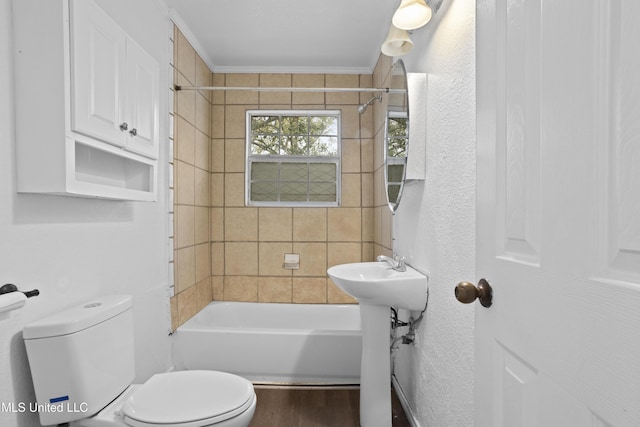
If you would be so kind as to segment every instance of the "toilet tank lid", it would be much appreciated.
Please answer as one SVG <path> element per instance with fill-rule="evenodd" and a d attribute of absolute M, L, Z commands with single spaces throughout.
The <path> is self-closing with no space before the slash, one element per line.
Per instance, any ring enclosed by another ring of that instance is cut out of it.
<path fill-rule="evenodd" d="M 133 299 L 131 295 L 111 295 L 97 298 L 70 308 L 58 313 L 33 322 L 25 326 L 23 330 L 23 337 L 25 340 L 58 336 L 71 334 L 88 328 L 118 315 L 131 308 L 133 303 Z"/>

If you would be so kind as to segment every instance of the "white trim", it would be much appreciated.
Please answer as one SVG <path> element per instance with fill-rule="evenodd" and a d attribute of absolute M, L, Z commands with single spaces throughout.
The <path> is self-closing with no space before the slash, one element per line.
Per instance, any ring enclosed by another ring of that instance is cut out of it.
<path fill-rule="evenodd" d="M 392 374 L 391 378 L 393 387 L 399 400 L 411 427 L 421 427 L 420 423 L 418 422 L 412 409 L 400 384 L 395 375 Z"/>
<path fill-rule="evenodd" d="M 293 74 L 373 74 L 373 67 L 355 67 L 351 68 L 345 67 L 332 67 L 310 66 L 218 66 L 212 69 L 216 73 L 236 73 L 240 74 L 261 73 L 269 73 L 278 74 L 280 73 Z"/>
<path fill-rule="evenodd" d="M 178 28 L 197 53 L 205 63 L 212 72 L 216 68 L 213 59 L 209 57 L 209 56 L 194 34 L 186 24 L 185 22 L 175 9 L 170 8 L 168 12 L 169 13 L 169 17 Z"/>

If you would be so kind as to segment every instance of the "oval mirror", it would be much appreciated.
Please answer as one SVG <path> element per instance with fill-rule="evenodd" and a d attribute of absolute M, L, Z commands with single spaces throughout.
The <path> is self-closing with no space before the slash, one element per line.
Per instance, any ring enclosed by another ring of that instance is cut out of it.
<path fill-rule="evenodd" d="M 391 70 L 390 77 L 389 93 L 385 123 L 384 156 L 384 175 L 388 205 L 393 213 L 399 205 L 402 194 L 405 179 L 409 138 L 409 112 L 406 70 L 402 60 L 397 60 Z"/>

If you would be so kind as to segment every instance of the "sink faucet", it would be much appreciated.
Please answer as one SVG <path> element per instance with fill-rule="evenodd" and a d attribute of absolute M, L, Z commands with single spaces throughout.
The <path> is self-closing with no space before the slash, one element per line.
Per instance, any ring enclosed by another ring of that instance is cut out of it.
<path fill-rule="evenodd" d="M 406 266 L 404 257 L 397 256 L 394 258 L 389 257 L 384 255 L 380 255 L 376 258 L 378 262 L 385 262 L 389 263 L 394 270 L 401 272 L 405 272 L 406 270 Z"/>

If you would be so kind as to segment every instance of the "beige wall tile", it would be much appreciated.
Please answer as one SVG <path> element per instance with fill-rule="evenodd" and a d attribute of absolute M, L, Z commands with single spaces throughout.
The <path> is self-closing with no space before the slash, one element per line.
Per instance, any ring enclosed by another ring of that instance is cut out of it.
<path fill-rule="evenodd" d="M 291 270 L 284 269 L 284 254 L 292 252 L 292 243 L 284 243 L 286 242 L 276 243 L 271 242 L 267 243 L 260 242 L 259 245 L 259 265 L 258 274 L 261 276 L 292 276 Z"/>
<path fill-rule="evenodd" d="M 360 149 L 360 139 L 347 139 L 343 138 L 341 142 L 342 142 L 342 149 L 341 168 L 343 173 L 360 173 L 361 167 L 360 162 L 361 158 Z"/>
<path fill-rule="evenodd" d="M 178 249 L 193 245 L 195 241 L 195 209 L 193 206 L 185 205 L 176 205 L 174 208 L 174 223 L 175 227 L 174 234 L 174 241 L 175 249 Z"/>
<path fill-rule="evenodd" d="M 303 241 L 326 241 L 327 237 L 327 208 L 293 208 L 293 239 L 298 242 Z"/>
<path fill-rule="evenodd" d="M 258 301 L 261 302 L 284 303 L 288 303 L 292 302 L 292 279 L 289 277 L 258 277 Z"/>
<path fill-rule="evenodd" d="M 210 171 L 212 172 L 223 173 L 225 166 L 225 139 L 213 139 L 211 149 L 211 161 L 210 163 L 211 167 Z"/>
<path fill-rule="evenodd" d="M 226 85 L 226 73 L 212 73 L 212 77 L 211 82 L 212 86 L 222 87 Z M 225 91 L 211 91 L 211 100 L 212 104 L 216 104 L 220 105 L 225 103 Z"/>
<path fill-rule="evenodd" d="M 357 207 L 361 206 L 361 174 L 345 173 L 347 174 L 342 173 L 342 181 L 341 185 L 342 187 L 341 206 L 346 207 Z"/>
<path fill-rule="evenodd" d="M 370 207 L 374 206 L 374 179 L 372 173 L 362 173 L 361 176 L 361 202 L 363 207 Z"/>
<path fill-rule="evenodd" d="M 225 154 L 225 172 L 244 172 L 245 168 L 245 146 L 246 142 L 245 139 L 227 139 L 225 142 L 224 156 Z"/>
<path fill-rule="evenodd" d="M 207 279 L 211 276 L 211 266 L 210 245 L 209 243 L 199 244 L 200 245 L 195 246 L 195 281 L 200 282 Z"/>
<path fill-rule="evenodd" d="M 373 75 L 371 74 L 362 74 L 360 75 L 359 76 L 359 83 L 361 88 L 373 88 Z M 370 93 L 361 93 L 360 96 L 360 103 L 362 103 L 366 102 L 370 99 L 371 95 Z"/>
<path fill-rule="evenodd" d="M 178 30 L 176 35 L 175 46 L 176 53 L 175 64 L 176 68 L 186 77 L 190 85 L 193 85 L 196 81 L 196 52 L 180 31 Z"/>
<path fill-rule="evenodd" d="M 354 241 L 361 242 L 361 208 L 334 208 L 328 210 L 328 241 Z"/>
<path fill-rule="evenodd" d="M 176 292 L 180 292 L 192 286 L 195 282 L 195 250 L 193 245 L 188 247 L 176 250 L 174 259 L 176 279 L 175 284 Z"/>
<path fill-rule="evenodd" d="M 195 131 L 195 148 L 194 165 L 199 168 L 208 171 L 210 170 L 209 161 L 210 163 L 210 151 L 211 141 L 209 137 L 200 131 Z"/>
<path fill-rule="evenodd" d="M 259 75 L 259 85 L 262 87 L 291 87 L 292 83 L 292 75 L 283 73 L 281 74 L 272 74 L 266 73 Z M 277 104 L 291 104 L 292 95 L 291 92 L 259 92 L 259 102 L 261 106 Z"/>
<path fill-rule="evenodd" d="M 194 168 L 195 190 L 194 199 L 194 203 L 199 206 L 210 206 L 210 174 L 208 171 L 197 168 Z"/>
<path fill-rule="evenodd" d="M 239 91 L 227 90 L 225 101 L 227 105 L 234 104 L 258 104 L 259 100 L 259 96 L 258 92 L 250 91 Z M 226 87 L 257 87 L 259 84 L 259 74 L 226 74 Z"/>
<path fill-rule="evenodd" d="M 300 243 L 294 242 L 293 247 L 293 253 L 300 253 L 300 266 L 299 270 L 293 270 L 293 276 L 326 276 L 327 264 L 327 243 Z"/>
<path fill-rule="evenodd" d="M 360 137 L 369 139 L 373 137 L 374 131 L 374 125 L 373 121 L 374 117 L 374 112 L 378 106 L 379 101 L 375 101 L 373 107 L 368 108 L 364 113 L 360 114 Z"/>
<path fill-rule="evenodd" d="M 361 161 L 361 172 L 366 173 L 370 173 L 374 171 L 373 164 L 373 139 L 360 139 Z"/>
<path fill-rule="evenodd" d="M 225 249 L 224 257 L 225 263 L 225 275 L 258 275 L 258 246 L 257 242 L 225 242 Z"/>
<path fill-rule="evenodd" d="M 197 304 L 198 302 L 198 311 L 202 310 L 204 307 L 212 301 L 212 293 L 211 282 L 210 277 L 206 277 L 206 278 L 196 284 L 195 289 L 196 287 L 196 294 L 198 299 Z"/>
<path fill-rule="evenodd" d="M 211 283 L 212 301 L 224 301 L 224 280 L 223 276 L 211 276 Z"/>
<path fill-rule="evenodd" d="M 225 219 L 224 228 L 225 232 L 224 236 L 224 240 L 228 242 L 233 241 L 252 241 L 254 242 L 258 240 L 258 208 L 243 207 L 241 208 L 225 208 L 224 213 Z"/>
<path fill-rule="evenodd" d="M 224 206 L 224 184 L 225 180 L 224 178 L 224 174 L 220 173 L 213 173 L 210 175 L 211 179 L 211 183 L 210 187 L 211 195 L 210 201 L 212 206 Z"/>
<path fill-rule="evenodd" d="M 221 243 L 216 242 L 211 244 L 211 268 L 213 276 L 223 276 L 225 273 L 225 253 L 224 249 L 225 247 L 225 243 Z"/>
<path fill-rule="evenodd" d="M 195 201 L 195 169 L 192 165 L 179 161 L 174 161 L 175 179 L 175 204 L 181 204 L 194 205 Z"/>
<path fill-rule="evenodd" d="M 259 241 L 292 241 L 292 208 L 259 208 Z"/>
<path fill-rule="evenodd" d="M 234 106 L 227 106 L 225 112 L 225 138 L 245 139 L 246 131 L 246 111 L 250 109 L 256 109 L 257 105 L 238 105 Z"/>
<path fill-rule="evenodd" d="M 194 243 L 199 244 L 207 242 L 208 244 L 210 235 L 209 228 L 209 207 L 194 207 L 195 219 L 195 234 Z"/>
<path fill-rule="evenodd" d="M 195 86 L 211 86 L 211 72 L 206 64 L 196 52 L 195 77 Z M 205 96 L 209 103 L 211 101 L 211 91 L 201 91 L 200 93 Z"/>
<path fill-rule="evenodd" d="M 374 242 L 374 222 L 375 224 L 374 208 L 362 208 L 362 242 Z"/>
<path fill-rule="evenodd" d="M 174 143 L 175 145 L 174 158 L 193 165 L 195 161 L 195 127 L 179 115 L 175 116 L 175 134 Z"/>
<path fill-rule="evenodd" d="M 328 264 L 327 267 L 329 268 L 335 265 L 357 262 L 361 262 L 361 243 L 328 243 L 328 256 L 327 260 Z"/>
<path fill-rule="evenodd" d="M 257 287 L 258 278 L 254 276 L 249 277 L 245 276 L 226 276 L 224 279 L 224 299 L 227 301 L 258 302 L 258 285 Z"/>
<path fill-rule="evenodd" d="M 370 262 L 374 261 L 378 254 L 375 253 L 375 244 L 371 243 L 366 243 L 366 242 L 362 244 L 362 261 L 365 262 Z"/>
<path fill-rule="evenodd" d="M 327 303 L 327 283 L 326 278 L 299 278 L 293 277 L 293 292 L 292 299 L 294 303 Z"/>
<path fill-rule="evenodd" d="M 220 139 L 224 138 L 225 134 L 224 130 L 225 128 L 225 109 L 224 105 L 213 105 L 211 108 L 211 137 Z"/>
<path fill-rule="evenodd" d="M 170 298 L 170 304 L 171 324 L 171 328 L 172 332 L 175 332 L 180 325 L 179 321 L 178 300 L 177 295 L 175 296 Z"/>
<path fill-rule="evenodd" d="M 336 75 L 327 73 L 325 81 L 326 87 L 350 87 L 355 88 L 359 87 L 359 75 L 355 74 L 340 74 Z M 359 96 L 358 92 L 348 92 L 344 93 L 340 92 L 338 93 L 326 92 L 326 104 L 350 104 L 355 105 L 359 104 Z"/>
<path fill-rule="evenodd" d="M 210 240 L 213 242 L 219 242 L 224 241 L 224 208 L 220 208 L 212 207 L 210 210 L 210 219 L 211 217 L 210 226 Z"/>
<path fill-rule="evenodd" d="M 196 92 L 191 90 L 181 90 L 176 92 L 175 96 L 176 100 L 175 110 L 175 114 L 179 115 L 195 126 L 196 95 Z M 177 74 L 177 84 L 180 85 L 192 85 L 179 71 Z"/>
<path fill-rule="evenodd" d="M 342 136 L 343 139 L 360 139 L 360 117 L 356 106 L 327 105 L 327 109 L 337 109 L 341 110 L 341 114 Z"/>
<path fill-rule="evenodd" d="M 196 103 L 195 120 L 194 126 L 201 131 L 207 135 L 211 135 L 211 125 L 210 127 L 211 119 L 211 115 L 210 104 L 208 100 L 200 93 L 196 91 L 195 101 Z"/>
<path fill-rule="evenodd" d="M 224 198 L 224 204 L 228 207 L 232 206 L 239 207 L 244 206 L 245 195 L 244 194 L 244 186 L 245 182 L 243 173 L 225 173 Z"/>
<path fill-rule="evenodd" d="M 178 303 L 178 314 L 179 324 L 182 324 L 198 312 L 197 291 L 195 287 L 191 287 L 177 295 Z"/>
<path fill-rule="evenodd" d="M 292 79 L 294 87 L 325 87 L 325 74 L 294 74 Z M 324 92 L 294 92 L 292 95 L 292 103 L 297 105 L 304 104 L 316 104 L 320 105 L 325 103 L 325 96 Z"/>

